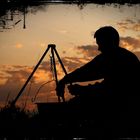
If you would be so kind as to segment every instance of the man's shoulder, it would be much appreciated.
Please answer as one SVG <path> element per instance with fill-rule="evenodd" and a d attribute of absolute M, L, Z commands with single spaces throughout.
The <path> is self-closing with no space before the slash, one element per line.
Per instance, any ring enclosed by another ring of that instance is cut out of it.
<path fill-rule="evenodd" d="M 99 54 L 93 58 L 90 62 L 93 63 L 97 63 L 95 62 L 99 63 L 104 61 L 105 59 L 104 55 L 101 53 Z"/>
<path fill-rule="evenodd" d="M 130 59 L 134 60 L 139 61 L 136 55 L 132 52 L 124 48 L 120 47 L 119 46 L 120 54 L 128 59 Z"/>
<path fill-rule="evenodd" d="M 103 59 L 104 57 L 103 53 L 101 53 L 99 54 L 93 58 L 93 60 L 98 59 Z"/>

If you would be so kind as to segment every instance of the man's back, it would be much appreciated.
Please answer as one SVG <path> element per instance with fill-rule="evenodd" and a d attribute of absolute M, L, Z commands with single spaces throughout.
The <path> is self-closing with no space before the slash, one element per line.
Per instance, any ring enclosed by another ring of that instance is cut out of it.
<path fill-rule="evenodd" d="M 126 92 L 130 91 L 132 92 L 133 91 L 137 88 L 138 84 L 138 82 L 137 82 L 139 77 L 140 63 L 136 56 L 132 53 L 124 48 L 118 47 L 116 50 L 109 55 L 103 55 L 104 59 L 103 66 L 105 68 L 101 68 L 104 70 L 104 80 L 109 87 L 109 88 L 113 89 L 113 91 L 125 92 L 122 94 L 127 94 Z"/>

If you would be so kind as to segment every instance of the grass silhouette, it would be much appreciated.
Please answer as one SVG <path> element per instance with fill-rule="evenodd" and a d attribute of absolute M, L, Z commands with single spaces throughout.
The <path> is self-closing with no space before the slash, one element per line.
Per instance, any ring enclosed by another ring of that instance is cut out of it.
<path fill-rule="evenodd" d="M 91 139 L 102 139 L 110 137 L 110 139 L 111 139 L 115 138 L 116 140 L 123 137 L 125 138 L 129 136 L 130 137 L 135 138 L 140 136 L 139 134 L 140 126 L 139 128 L 140 121 L 136 120 L 133 119 L 133 123 L 135 123 L 133 127 L 131 125 L 132 121 L 124 119 L 122 120 L 108 120 L 104 121 L 101 115 L 98 120 L 92 119 L 84 119 L 76 118 L 74 121 L 74 116 L 76 112 L 72 113 L 66 120 L 65 117 L 65 113 L 60 114 L 59 112 L 51 114 L 40 114 L 37 112 L 32 112 L 28 111 L 16 106 L 12 107 L 8 105 L 0 109 L 0 140 L 26 140 L 24 139 L 33 140 L 42 140 L 40 139 L 47 140 L 60 140 L 58 139 L 65 140 L 71 140 L 75 138 Z M 68 113 L 69 110 L 65 111 Z M 120 126 L 118 125 L 123 124 Z M 118 126 L 120 127 L 115 127 Z"/>

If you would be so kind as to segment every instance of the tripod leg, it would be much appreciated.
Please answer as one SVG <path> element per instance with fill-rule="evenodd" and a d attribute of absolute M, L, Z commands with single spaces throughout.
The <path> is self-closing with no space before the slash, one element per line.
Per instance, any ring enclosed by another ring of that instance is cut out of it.
<path fill-rule="evenodd" d="M 23 86 L 16 97 L 12 103 L 13 107 L 14 106 L 16 102 L 21 95 L 23 91 L 26 87 L 28 83 L 32 77 L 39 66 L 42 61 L 46 55 L 50 48 L 50 45 L 48 45 L 48 47 L 40 59 L 37 64 L 34 68 L 32 72 Z"/>
<path fill-rule="evenodd" d="M 55 53 L 60 63 L 65 74 L 66 76 L 67 74 L 67 72 L 62 62 L 58 53 L 56 49 L 54 48 Z"/>

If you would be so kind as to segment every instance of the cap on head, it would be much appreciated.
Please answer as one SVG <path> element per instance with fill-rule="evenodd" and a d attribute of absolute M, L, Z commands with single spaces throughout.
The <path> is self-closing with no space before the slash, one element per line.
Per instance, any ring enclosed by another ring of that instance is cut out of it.
<path fill-rule="evenodd" d="M 115 47 L 119 46 L 119 42 L 120 38 L 119 40 L 119 34 L 116 29 L 111 26 L 106 26 L 102 27 L 95 32 L 94 37 L 95 39 L 96 37 L 97 43 L 99 43 L 104 46 L 108 47 L 113 46 L 111 47 Z"/>

